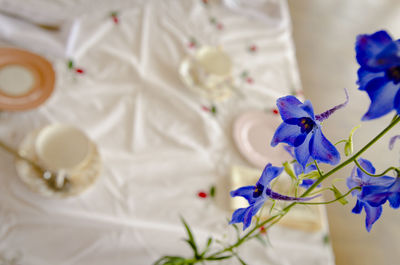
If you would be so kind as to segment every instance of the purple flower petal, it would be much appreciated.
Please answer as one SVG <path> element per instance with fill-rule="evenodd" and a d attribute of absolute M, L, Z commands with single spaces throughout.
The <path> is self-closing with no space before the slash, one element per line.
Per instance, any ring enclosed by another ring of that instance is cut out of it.
<path fill-rule="evenodd" d="M 302 202 L 311 200 L 321 196 L 322 195 L 318 195 L 311 197 L 294 197 L 283 195 L 273 191 L 269 188 L 267 188 L 266 191 L 267 196 L 271 198 L 271 199 L 287 201 L 293 201 Z"/>
<path fill-rule="evenodd" d="M 307 117 L 311 117 L 309 113 L 302 108 L 300 107 L 304 105 L 294 96 L 285 96 L 287 97 L 282 97 L 277 100 L 277 106 L 279 110 L 279 112 L 283 120 L 284 121 L 288 119 L 297 118 Z"/>
<path fill-rule="evenodd" d="M 367 65 L 370 61 L 370 60 L 376 56 L 386 48 L 389 44 L 393 42 L 389 34 L 385 31 L 379 31 L 375 33 L 370 35 L 365 34 L 357 36 L 356 45 L 355 50 L 356 48 L 356 58 L 358 62 L 362 66 Z"/>
<path fill-rule="evenodd" d="M 359 214 L 360 214 L 364 205 L 364 203 L 359 200 L 357 200 L 356 204 L 352 210 L 352 213 Z"/>
<path fill-rule="evenodd" d="M 315 119 L 314 112 L 311 102 L 312 101 L 306 100 L 302 106 L 300 106 L 303 110 L 307 112 L 312 119 Z"/>
<path fill-rule="evenodd" d="M 232 215 L 231 221 L 228 223 L 230 224 L 243 222 L 244 218 L 244 216 L 248 208 L 240 208 L 236 210 L 235 210 L 233 214 Z"/>
<path fill-rule="evenodd" d="M 253 198 L 253 193 L 255 189 L 255 186 L 243 186 L 245 187 L 241 187 L 235 190 L 230 192 L 231 197 L 234 197 L 239 196 L 243 197 L 247 200 L 249 204 L 253 204 L 255 200 L 255 198 Z"/>
<path fill-rule="evenodd" d="M 400 116 L 400 89 L 397 92 L 397 93 L 394 100 L 394 108 Z M 400 86 L 398 87 L 400 88 Z"/>
<path fill-rule="evenodd" d="M 391 136 L 389 143 L 389 150 L 393 150 L 395 142 L 399 139 L 400 139 L 400 135 L 396 135 L 392 137 Z"/>
<path fill-rule="evenodd" d="M 295 155 L 296 159 L 298 162 L 303 168 L 304 169 L 310 158 L 310 141 L 312 137 L 313 133 L 309 133 L 304 141 L 302 145 L 296 147 L 295 150 Z"/>
<path fill-rule="evenodd" d="M 271 142 L 271 146 L 275 146 L 281 142 L 286 143 L 293 146 L 298 135 L 301 134 L 301 129 L 299 126 L 295 125 L 291 125 L 284 123 L 282 123 L 276 130 Z"/>
<path fill-rule="evenodd" d="M 322 133 L 321 129 L 316 129 L 311 139 L 310 144 L 310 149 L 311 157 L 316 160 L 333 165 L 336 165 L 340 160 L 340 155 L 335 146 L 328 141 Z"/>
<path fill-rule="evenodd" d="M 385 203 L 391 193 L 390 192 L 388 188 L 388 187 L 376 185 L 370 185 L 366 186 L 363 186 L 362 189 L 361 193 L 359 197 L 362 201 L 366 202 L 370 205 L 374 207 L 377 207 Z"/>
<path fill-rule="evenodd" d="M 257 214 L 257 213 L 261 208 L 264 204 L 264 201 L 260 201 L 247 208 L 247 210 L 245 213 L 243 223 L 243 230 L 247 229 L 250 226 L 251 222 L 253 216 Z"/>
<path fill-rule="evenodd" d="M 366 69 L 362 67 L 360 67 L 357 73 L 358 75 L 358 79 L 357 83 L 359 86 L 359 90 L 364 90 L 368 83 L 375 78 L 384 77 L 385 75 L 384 71 L 378 72 L 371 72 Z"/>
<path fill-rule="evenodd" d="M 368 83 L 367 87 L 365 88 L 371 100 L 371 104 L 367 112 L 363 117 L 362 120 L 368 120 L 377 118 L 382 116 L 388 113 L 393 110 L 394 106 L 394 99 L 400 87 L 400 85 L 396 85 L 392 82 L 390 82 L 385 78 L 376 78 Z"/>
<path fill-rule="evenodd" d="M 366 212 L 366 221 L 365 219 L 366 227 L 366 228 L 369 233 L 371 229 L 373 224 L 378 220 L 382 213 L 382 206 L 376 207 L 369 206 L 368 204 L 364 204 L 364 208 Z"/>
<path fill-rule="evenodd" d="M 315 116 L 315 119 L 321 122 L 327 119 L 331 115 L 338 110 L 344 107 L 348 104 L 349 100 L 349 98 L 347 90 L 345 88 L 346 100 L 344 103 L 337 105 L 334 107 L 320 114 Z"/>
<path fill-rule="evenodd" d="M 270 164 L 267 164 L 263 171 L 261 176 L 257 183 L 259 183 L 266 187 L 270 184 L 271 181 L 282 173 L 283 169 L 283 167 L 277 167 L 273 166 L 269 163 Z"/>
<path fill-rule="evenodd" d="M 390 205 L 392 208 L 396 209 L 400 207 L 400 177 L 397 177 L 395 181 L 390 188 L 391 195 L 388 198 Z"/>

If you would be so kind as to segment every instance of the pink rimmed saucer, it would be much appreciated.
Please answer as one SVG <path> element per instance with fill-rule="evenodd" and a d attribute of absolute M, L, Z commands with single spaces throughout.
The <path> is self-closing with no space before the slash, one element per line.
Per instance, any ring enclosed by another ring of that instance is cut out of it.
<path fill-rule="evenodd" d="M 255 110 L 246 112 L 241 115 L 235 120 L 233 128 L 233 134 L 234 140 L 241 154 L 252 164 L 258 168 L 264 168 L 267 163 L 271 163 L 276 166 L 281 166 L 283 162 L 292 159 L 282 146 L 272 147 L 270 143 L 275 131 L 281 122 L 280 118 L 272 113 L 270 114 L 264 111 Z"/>

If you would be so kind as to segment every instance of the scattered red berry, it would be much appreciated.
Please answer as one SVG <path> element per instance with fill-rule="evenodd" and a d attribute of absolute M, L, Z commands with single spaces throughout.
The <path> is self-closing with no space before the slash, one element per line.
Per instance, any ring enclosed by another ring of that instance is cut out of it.
<path fill-rule="evenodd" d="M 250 84 L 251 84 L 255 81 L 250 77 L 248 77 L 247 79 L 246 77 L 246 82 Z"/>
<path fill-rule="evenodd" d="M 249 48 L 251 52 L 256 52 L 257 50 L 257 46 L 255 45 L 251 45 L 250 48 Z"/>
<path fill-rule="evenodd" d="M 260 229 L 260 233 L 262 234 L 266 234 L 267 232 L 264 226 L 261 226 Z"/>
<path fill-rule="evenodd" d="M 80 68 L 75 68 L 75 72 L 79 74 L 84 74 L 84 70 Z"/>
<path fill-rule="evenodd" d="M 205 4 L 208 4 L 208 0 L 203 0 L 201 1 Z"/>
<path fill-rule="evenodd" d="M 199 191 L 201 192 L 197 192 L 199 193 L 197 194 L 199 198 L 203 198 L 203 199 L 208 197 L 208 194 L 202 191 Z"/>
<path fill-rule="evenodd" d="M 217 25 L 217 29 L 220 30 L 222 30 L 224 27 L 222 23 L 218 23 Z"/>
<path fill-rule="evenodd" d="M 210 110 L 208 107 L 204 106 L 202 106 L 202 109 L 205 111 L 209 112 Z"/>
<path fill-rule="evenodd" d="M 119 22 L 119 18 L 116 16 L 112 16 L 113 22 L 116 24 L 120 23 Z"/>
<path fill-rule="evenodd" d="M 276 109 L 273 109 L 273 113 L 276 115 L 280 114 L 278 113 L 280 112 Z"/>
<path fill-rule="evenodd" d="M 188 46 L 190 47 L 188 48 L 192 48 L 196 47 L 196 43 L 194 42 L 190 42 Z"/>

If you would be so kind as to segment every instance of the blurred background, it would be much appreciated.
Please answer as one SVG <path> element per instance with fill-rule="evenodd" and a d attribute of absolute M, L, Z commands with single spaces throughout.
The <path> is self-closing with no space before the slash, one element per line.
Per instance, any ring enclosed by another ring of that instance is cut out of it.
<path fill-rule="evenodd" d="M 392 114 L 380 119 L 361 123 L 360 119 L 369 106 L 369 100 L 366 94 L 358 91 L 356 83 L 358 67 L 355 58 L 354 43 L 357 35 L 363 33 L 369 34 L 381 29 L 388 30 L 394 38 L 400 38 L 400 0 L 287 0 L 292 22 L 293 37 L 302 86 L 306 97 L 312 101 L 317 114 L 345 101 L 344 87 L 349 91 L 350 101 L 346 108 L 335 113 L 324 125 L 324 132 L 329 139 L 341 140 L 347 138 L 350 131 L 355 125 L 362 124 L 361 128 L 355 132 L 355 150 L 359 149 L 391 121 Z M 71 56 L 70 52 L 75 48 L 66 41 L 68 34 L 74 35 L 75 24 L 63 23 L 73 16 L 84 16 L 95 2 L 98 10 L 111 10 L 115 8 L 111 1 L 78 0 L 74 0 L 74 6 L 66 0 L 53 1 L 49 0 L 34 1 L 12 0 L 0 0 L 0 44 L 13 39 L 17 45 L 39 52 L 43 51 L 52 56 Z M 385 206 L 382 218 L 375 223 L 371 232 L 367 232 L 364 225 L 365 213 L 358 215 L 350 213 L 355 203 L 354 198 L 349 198 L 349 203 L 344 206 L 337 204 L 327 206 L 331 236 L 330 240 L 334 250 L 337 265 L 368 265 L 383 264 L 392 265 L 399 264 L 400 256 L 399 250 L 400 242 L 400 212 Z M 398 146 L 392 151 L 388 150 L 389 137 L 400 133 L 400 128 L 393 130 L 365 154 L 364 158 L 373 161 L 378 172 L 390 166 L 398 166 L 400 155 Z M 332 177 L 344 179 L 334 184 L 346 191 L 345 179 L 350 175 L 351 166 Z M 4 19 L 10 12 L 16 9 L 21 16 L 30 17 L 28 21 Z M 122 10 L 126 6 L 131 6 L 139 0 L 125 1 L 120 0 L 118 9 Z M 89 31 L 99 25 L 86 23 L 84 29 Z M 27 7 L 34 5 L 38 8 L 37 14 Z M 118 17 L 111 14 L 115 24 L 119 24 Z M 127 21 L 135 21 L 133 17 L 126 16 Z M 65 6 L 64 12 L 60 13 L 60 5 Z M 106 26 L 104 32 L 110 28 L 111 24 Z M 18 31 L 19 26 L 27 30 Z M 47 31 L 43 34 L 43 26 Z M 77 41 L 70 38 L 71 43 Z M 82 54 L 86 51 L 84 46 Z M 80 52 L 75 56 L 80 57 Z"/>
<path fill-rule="evenodd" d="M 358 68 L 355 58 L 354 43 L 357 35 L 363 33 L 370 34 L 381 29 L 389 30 L 393 38 L 398 38 L 400 34 L 400 20 L 398 14 L 400 10 L 400 2 L 395 0 L 327 0 L 323 1 L 313 0 L 306 0 L 300 1 L 288 0 L 292 20 L 294 40 L 301 79 L 306 96 L 312 101 L 315 108 L 319 113 L 346 99 L 342 88 L 348 88 L 350 101 L 346 109 L 335 113 L 324 126 L 326 133 L 333 139 L 344 139 L 355 124 L 362 124 L 361 128 L 355 133 L 355 151 L 360 148 L 390 122 L 393 115 L 389 115 L 382 119 L 361 123 L 360 118 L 367 110 L 369 103 L 367 95 L 357 90 L 356 81 L 356 72 Z M 337 265 L 349 265 L 398 264 L 400 255 L 399 251 L 400 241 L 400 213 L 388 207 L 384 208 L 382 217 L 374 226 L 371 232 L 367 233 L 364 226 L 364 215 L 355 215 L 350 212 L 356 201 L 352 198 L 347 205 L 334 204 L 327 207 L 332 242 L 335 254 Z M 373 161 L 378 172 L 392 165 L 399 165 L 399 148 L 388 151 L 388 142 L 390 137 L 400 132 L 398 127 L 366 153 L 364 157 Z M 350 173 L 351 167 L 348 167 L 334 178 L 346 178 Z M 345 180 L 339 184 L 344 188 Z"/>

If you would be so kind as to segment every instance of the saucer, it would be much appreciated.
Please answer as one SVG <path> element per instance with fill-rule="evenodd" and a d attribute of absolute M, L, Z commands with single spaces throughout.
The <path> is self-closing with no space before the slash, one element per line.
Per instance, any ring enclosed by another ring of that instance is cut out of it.
<path fill-rule="evenodd" d="M 90 157 L 85 165 L 80 171 L 68 177 L 72 187 L 66 191 L 55 191 L 49 188 L 47 184 L 33 167 L 27 162 L 21 159 L 16 159 L 15 165 L 17 173 L 21 180 L 33 191 L 46 197 L 57 198 L 62 198 L 76 195 L 81 193 L 95 183 L 100 174 L 102 167 L 101 158 L 96 146 L 92 141 L 91 143 L 92 147 Z M 37 136 L 40 130 L 35 130 L 27 135 L 20 144 L 19 151 L 21 155 L 30 159 L 35 162 L 37 162 L 38 158 L 34 147 Z"/>
<path fill-rule="evenodd" d="M 193 63 L 192 59 L 188 57 L 188 58 L 184 59 L 180 65 L 179 70 L 179 74 L 181 79 L 185 86 L 199 94 L 204 97 L 211 100 L 218 101 L 223 101 L 231 97 L 233 93 L 233 81 L 234 80 L 230 79 L 217 86 L 211 88 L 203 85 L 196 76 L 196 72 Z"/>
<path fill-rule="evenodd" d="M 0 48 L 0 109 L 13 111 L 18 110 L 25 110 L 35 108 L 44 102 L 51 95 L 54 88 L 55 78 L 55 73 L 50 62 L 38 55 L 27 51 L 13 48 L 4 48 Z"/>
<path fill-rule="evenodd" d="M 248 111 L 239 116 L 234 122 L 233 131 L 233 138 L 241 154 L 252 164 L 258 168 L 263 169 L 267 163 L 271 163 L 276 166 L 280 166 L 284 162 L 292 159 L 288 153 L 280 146 L 276 147 L 272 147 L 270 143 L 275 131 L 281 122 L 279 118 L 273 114 L 269 114 L 264 111 Z"/>

